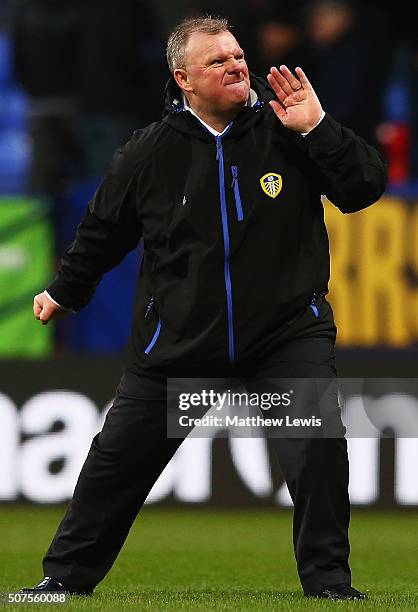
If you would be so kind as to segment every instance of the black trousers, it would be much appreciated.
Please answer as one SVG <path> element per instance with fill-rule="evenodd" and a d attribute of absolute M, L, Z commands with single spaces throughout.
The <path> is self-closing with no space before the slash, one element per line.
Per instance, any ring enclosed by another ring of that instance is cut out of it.
<path fill-rule="evenodd" d="M 123 376 L 101 432 L 95 436 L 78 480 L 72 500 L 43 561 L 44 574 L 62 581 L 70 589 L 93 589 L 104 577 L 111 567 L 123 545 L 131 526 L 156 480 L 181 443 L 181 439 L 167 438 L 166 424 L 167 412 L 164 380 L 141 377 L 127 371 Z M 270 440 L 287 483 L 294 505 L 293 536 L 298 573 L 305 593 L 317 593 L 325 587 L 343 583 L 350 584 L 348 528 L 350 514 L 348 492 L 348 464 L 346 440 L 341 436 L 332 438 L 274 438 Z M 241 381 L 249 389 L 259 388 L 259 380 L 281 377 L 335 378 L 334 342 L 328 338 L 299 339 L 286 344 L 275 356 L 275 362 Z"/>

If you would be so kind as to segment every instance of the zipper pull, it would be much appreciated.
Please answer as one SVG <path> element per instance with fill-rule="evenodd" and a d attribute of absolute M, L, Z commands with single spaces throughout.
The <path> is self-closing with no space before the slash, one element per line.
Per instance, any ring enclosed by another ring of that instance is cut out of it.
<path fill-rule="evenodd" d="M 151 298 L 146 310 L 145 317 L 146 318 L 148 317 L 153 307 L 154 303 L 154 297 L 151 297 Z"/>
<path fill-rule="evenodd" d="M 319 318 L 319 312 L 318 308 L 315 303 L 317 297 L 317 293 L 315 291 L 309 305 L 312 310 L 314 313 L 315 317 Z"/>
<path fill-rule="evenodd" d="M 238 178 L 238 170 L 237 166 L 231 166 L 231 170 L 233 178 L 231 186 L 231 188 L 234 188 Z"/>

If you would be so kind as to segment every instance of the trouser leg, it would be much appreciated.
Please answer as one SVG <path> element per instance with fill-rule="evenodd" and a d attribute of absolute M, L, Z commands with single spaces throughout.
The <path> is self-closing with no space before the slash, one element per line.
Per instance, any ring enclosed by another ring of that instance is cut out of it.
<path fill-rule="evenodd" d="M 339 430 L 339 437 L 271 437 L 269 441 L 280 465 L 294 504 L 293 527 L 294 548 L 299 576 L 305 593 L 317 593 L 325 587 L 342 583 L 351 584 L 351 575 L 348 560 L 350 550 L 348 536 L 350 513 L 348 490 L 348 461 L 346 441 L 335 422 L 340 420 L 337 395 L 335 393 L 335 409 L 331 406 L 329 396 L 323 413 L 316 413 L 328 420 L 324 435 L 329 427 L 332 435 Z M 312 379 L 312 388 L 318 388 L 315 379 L 335 379 L 334 346 L 331 340 L 318 338 L 294 341 L 277 354 L 276 364 L 258 372 L 256 379 L 251 379 L 250 384 L 251 389 L 265 390 L 274 378 L 282 380 L 307 379 L 307 390 Z"/>
<path fill-rule="evenodd" d="M 165 390 L 162 383 L 139 378 L 129 373 L 124 375 L 118 388 L 115 400 L 107 415 L 102 431 L 94 437 L 91 447 L 78 479 L 72 500 L 43 560 L 44 575 L 60 579 L 68 588 L 92 589 L 101 581 L 113 564 L 127 536 L 132 524 L 154 483 L 181 443 L 181 439 L 167 439 Z"/>
<path fill-rule="evenodd" d="M 278 439 L 272 440 L 274 448 L 294 504 L 293 527 L 293 542 L 299 577 L 305 593 L 316 593 L 328 586 L 339 584 L 351 584 L 351 575 L 348 560 L 350 550 L 348 536 L 350 513 L 348 494 L 348 465 L 346 439 L 299 439 L 294 439 Z"/>

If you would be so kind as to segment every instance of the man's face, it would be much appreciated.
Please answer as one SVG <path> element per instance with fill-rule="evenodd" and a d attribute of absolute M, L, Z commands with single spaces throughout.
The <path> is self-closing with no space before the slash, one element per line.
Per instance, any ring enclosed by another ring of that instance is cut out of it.
<path fill-rule="evenodd" d="M 188 96 L 196 111 L 199 109 L 216 114 L 221 113 L 236 112 L 246 104 L 249 95 L 250 85 L 249 73 L 243 52 L 235 38 L 230 32 L 226 31 L 215 35 L 196 32 L 191 35 L 186 46 L 186 65 L 183 71 L 185 78 L 183 89 L 189 94 Z"/>

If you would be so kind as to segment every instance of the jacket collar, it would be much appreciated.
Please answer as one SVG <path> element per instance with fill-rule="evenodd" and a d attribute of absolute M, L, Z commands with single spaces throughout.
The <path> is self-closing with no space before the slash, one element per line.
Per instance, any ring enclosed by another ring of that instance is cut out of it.
<path fill-rule="evenodd" d="M 184 108 L 183 95 L 172 76 L 168 82 L 165 89 L 165 101 L 164 120 L 170 124 L 174 129 L 202 139 L 212 141 L 214 137 L 211 133 L 206 130 L 199 120 Z M 225 138 L 232 138 L 248 130 L 255 123 L 260 119 L 268 101 L 274 98 L 274 94 L 270 88 L 267 81 L 250 73 L 250 78 L 251 88 L 257 98 L 253 105 L 248 105 L 239 112 L 234 119 L 232 127 L 225 136 Z"/>

